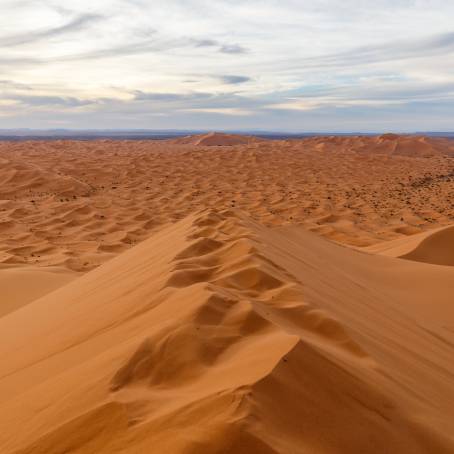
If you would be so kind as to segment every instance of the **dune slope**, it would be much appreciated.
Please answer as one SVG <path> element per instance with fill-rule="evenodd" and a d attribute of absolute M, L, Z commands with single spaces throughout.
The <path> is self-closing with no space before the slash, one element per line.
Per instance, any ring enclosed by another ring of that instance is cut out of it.
<path fill-rule="evenodd" d="M 454 226 L 453 226 L 440 230 L 421 241 L 416 248 L 407 254 L 400 256 L 405 259 L 442 265 L 454 266 Z"/>
<path fill-rule="evenodd" d="M 394 240 L 367 247 L 362 249 L 367 251 L 393 257 L 398 257 L 409 260 L 447 266 L 454 266 L 454 225 L 450 226 L 444 227 L 425 232 Z"/>
<path fill-rule="evenodd" d="M 454 291 L 454 268 L 373 255 L 343 247 L 296 228 L 270 229 L 248 219 L 241 211 L 232 210 L 191 215 L 66 286 L 0 319 L 0 451 L 5 454 L 116 453 L 159 452 L 184 453 L 382 453 L 386 452 L 449 453 L 454 451 L 454 364 L 454 318 L 451 298 Z"/>
<path fill-rule="evenodd" d="M 26 267 L 22 267 L 0 268 L 0 293 L 1 297 L 0 304 L 0 317 L 21 307 L 54 290 L 67 284 L 76 278 L 78 274 L 62 268 L 52 267 L 45 268 L 32 266 Z"/>

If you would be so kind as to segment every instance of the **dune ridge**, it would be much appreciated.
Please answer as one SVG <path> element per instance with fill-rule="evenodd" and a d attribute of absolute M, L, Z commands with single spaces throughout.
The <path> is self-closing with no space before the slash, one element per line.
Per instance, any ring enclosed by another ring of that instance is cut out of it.
<path fill-rule="evenodd" d="M 399 257 L 405 258 L 405 259 L 441 265 L 454 266 L 454 226 L 450 226 L 450 227 L 442 229 L 425 238 L 410 252 Z"/>
<path fill-rule="evenodd" d="M 215 132 L 211 132 L 211 133 L 195 135 L 191 135 L 176 139 L 169 140 L 168 142 L 174 144 L 202 146 L 225 146 L 242 145 L 260 142 L 266 140 L 257 137 L 244 135 L 230 134 Z"/>
<path fill-rule="evenodd" d="M 381 243 L 362 249 L 374 253 L 416 261 L 433 264 L 448 266 L 454 266 L 454 225 L 438 228 L 431 231 L 421 233 L 409 236 L 409 237 Z"/>
<path fill-rule="evenodd" d="M 256 222 L 239 209 L 195 213 L 157 232 L 152 237 L 73 282 L 0 319 L 0 426 L 0 448 L 3 453 L 30 454 L 138 452 L 207 453 L 307 453 L 382 452 L 449 453 L 454 449 L 453 426 L 454 373 L 453 369 L 454 331 L 450 295 L 454 294 L 454 268 L 370 254 L 340 246 L 294 226 L 271 229 Z M 19 336 L 16 327 L 23 327 Z"/>

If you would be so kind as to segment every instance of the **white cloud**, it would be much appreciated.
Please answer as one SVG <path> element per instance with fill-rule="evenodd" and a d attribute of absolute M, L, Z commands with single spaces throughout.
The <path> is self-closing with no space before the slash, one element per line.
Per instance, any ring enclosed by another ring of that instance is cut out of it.
<path fill-rule="evenodd" d="M 187 109 L 181 109 L 185 112 L 202 113 L 210 113 L 222 115 L 243 116 L 253 115 L 254 113 L 253 111 L 237 108 L 191 108 Z"/>

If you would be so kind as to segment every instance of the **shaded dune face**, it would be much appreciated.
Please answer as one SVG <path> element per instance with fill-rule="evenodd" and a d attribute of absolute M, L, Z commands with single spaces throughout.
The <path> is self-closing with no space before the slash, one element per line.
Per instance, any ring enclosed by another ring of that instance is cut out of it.
<path fill-rule="evenodd" d="M 431 231 L 416 234 L 399 239 L 380 243 L 376 245 L 364 248 L 362 249 L 366 251 L 392 257 L 399 257 L 403 259 L 437 265 L 450 266 L 454 266 L 454 226 L 452 226 L 438 228 Z"/>
<path fill-rule="evenodd" d="M 263 226 L 241 210 L 232 208 L 195 213 L 161 230 L 147 240 L 56 291 L 0 319 L 0 427 L 0 452 L 21 454 L 143 452 L 200 453 L 382 453 L 386 452 L 453 453 L 454 349 L 454 318 L 449 301 L 454 291 L 454 268 L 387 257 L 346 248 L 296 227 L 273 229 Z M 430 297 L 431 306 L 420 303 Z"/>
<path fill-rule="evenodd" d="M 408 253 L 401 256 L 403 258 L 416 261 L 441 265 L 454 266 L 454 225 L 436 232 L 422 240 L 413 250 Z"/>

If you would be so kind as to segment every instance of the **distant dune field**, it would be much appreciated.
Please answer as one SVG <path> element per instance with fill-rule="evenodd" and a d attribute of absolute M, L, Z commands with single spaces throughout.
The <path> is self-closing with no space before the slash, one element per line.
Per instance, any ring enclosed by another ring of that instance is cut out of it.
<path fill-rule="evenodd" d="M 351 245 L 366 246 L 453 223 L 454 141 L 421 137 L 387 135 L 375 137 L 317 137 L 301 140 L 277 141 L 221 134 L 209 134 L 163 141 L 71 141 L 0 143 L 0 263 L 61 266 L 78 271 L 87 271 L 143 240 L 164 226 L 205 208 L 240 208 L 261 223 L 269 226 L 298 225 L 333 240 Z"/>

